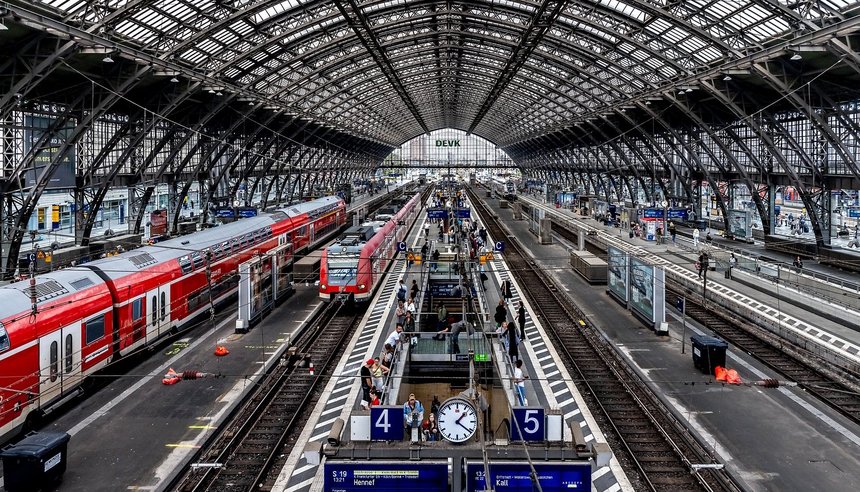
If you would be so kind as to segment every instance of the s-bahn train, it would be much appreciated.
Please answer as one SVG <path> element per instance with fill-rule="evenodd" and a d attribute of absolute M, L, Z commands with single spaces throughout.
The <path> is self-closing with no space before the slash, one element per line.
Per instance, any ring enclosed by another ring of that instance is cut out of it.
<path fill-rule="evenodd" d="M 347 229 L 336 242 L 324 250 L 321 260 L 319 294 L 323 301 L 330 302 L 336 299 L 359 302 L 366 302 L 370 300 L 375 289 L 380 283 L 396 252 L 397 243 L 405 240 L 410 227 L 417 217 L 421 206 L 421 194 L 417 193 L 404 204 L 394 206 L 396 211 L 388 221 L 373 221 Z"/>
<path fill-rule="evenodd" d="M 0 441 L 5 441 L 19 431 L 31 416 L 46 412 L 81 392 L 81 385 L 87 377 L 133 351 L 157 342 L 163 337 L 187 327 L 192 320 L 235 292 L 238 284 L 237 266 L 253 256 L 290 243 L 294 251 L 309 249 L 327 239 L 347 222 L 344 201 L 336 197 L 324 197 L 131 251 L 82 265 L 36 276 L 32 281 L 17 282 L 0 288 Z"/>
<path fill-rule="evenodd" d="M 516 200 L 516 186 L 513 180 L 499 176 L 493 176 L 491 183 L 491 186 L 495 194 L 499 197 L 509 201 L 513 201 Z"/>

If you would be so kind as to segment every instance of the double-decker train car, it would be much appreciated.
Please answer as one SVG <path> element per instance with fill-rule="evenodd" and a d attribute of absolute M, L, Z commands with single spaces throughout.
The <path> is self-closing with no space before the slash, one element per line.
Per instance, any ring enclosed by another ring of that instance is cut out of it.
<path fill-rule="evenodd" d="M 511 179 L 500 176 L 493 176 L 491 183 L 491 186 L 493 191 L 497 197 L 510 201 L 516 200 L 516 185 Z"/>
<path fill-rule="evenodd" d="M 405 203 L 394 207 L 396 211 L 389 220 L 370 222 L 347 229 L 334 244 L 325 249 L 321 260 L 319 294 L 322 301 L 329 302 L 336 299 L 359 302 L 366 302 L 370 300 L 376 288 L 380 283 L 396 252 L 397 243 L 405 240 L 410 227 L 416 219 L 421 207 L 421 194 L 417 193 Z"/>
<path fill-rule="evenodd" d="M 36 276 L 29 282 L 13 283 L 0 288 L 0 441 L 4 441 L 20 430 L 31 416 L 46 412 L 79 393 L 83 381 L 93 373 L 132 351 L 152 344 L 168 334 L 176 332 L 235 292 L 238 284 L 237 266 L 255 255 L 291 243 L 293 252 L 309 249 L 326 240 L 346 223 L 346 206 L 337 196 L 318 199 L 141 248 L 79 266 Z"/>

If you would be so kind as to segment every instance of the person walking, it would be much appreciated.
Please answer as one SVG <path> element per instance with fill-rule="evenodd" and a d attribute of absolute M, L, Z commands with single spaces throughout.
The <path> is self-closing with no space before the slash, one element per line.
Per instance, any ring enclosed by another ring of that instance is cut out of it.
<path fill-rule="evenodd" d="M 497 329 L 501 328 L 502 324 L 507 320 L 507 311 L 504 300 L 500 299 L 495 311 L 494 319 L 497 324 Z"/>
<path fill-rule="evenodd" d="M 400 301 L 405 302 L 406 300 L 408 290 L 402 279 L 399 282 L 397 293 L 397 297 L 398 301 Z"/>
<path fill-rule="evenodd" d="M 526 406 L 528 403 L 525 393 L 525 380 L 530 378 L 525 374 L 522 368 L 523 364 L 523 360 L 519 359 L 515 363 L 514 377 L 513 380 L 517 398 L 520 406 Z"/>
<path fill-rule="evenodd" d="M 727 280 L 732 278 L 732 271 L 734 267 L 735 267 L 737 263 L 737 259 L 734 253 L 731 253 L 731 255 L 729 259 L 729 266 L 726 275 Z"/>
<path fill-rule="evenodd" d="M 793 265 L 798 273 L 803 269 L 803 263 L 800 256 L 796 256 L 795 261 L 794 259 Z"/>
<path fill-rule="evenodd" d="M 668 228 L 671 238 L 673 245 L 676 244 L 676 233 L 677 235 L 676 227 L 674 221 L 670 221 L 669 224 Z"/>
<path fill-rule="evenodd" d="M 502 296 L 506 305 L 509 303 L 512 296 L 511 280 L 507 279 L 502 282 L 501 289 Z"/>
<path fill-rule="evenodd" d="M 521 300 L 517 311 L 518 315 L 517 321 L 519 326 L 520 332 L 520 338 L 523 342 L 526 338 L 524 329 L 526 321 L 526 312 L 524 306 L 524 304 Z"/>
<path fill-rule="evenodd" d="M 360 372 L 362 395 L 362 406 L 368 406 L 370 401 L 371 401 L 370 390 L 373 386 L 371 369 L 375 363 L 375 359 L 368 359 L 362 367 L 361 366 Z"/>
<path fill-rule="evenodd" d="M 425 238 L 429 238 L 430 226 L 429 222 L 425 222 L 424 227 Z"/>
<path fill-rule="evenodd" d="M 503 324 L 504 330 L 501 336 L 503 337 L 507 337 L 507 344 L 508 354 L 512 362 L 519 360 L 518 347 L 520 340 L 517 334 L 517 327 L 515 322 L 511 321 Z"/>
<path fill-rule="evenodd" d="M 700 233 L 699 229 L 698 228 L 694 228 L 692 233 L 692 237 L 693 243 L 694 248 L 698 248 Z"/>

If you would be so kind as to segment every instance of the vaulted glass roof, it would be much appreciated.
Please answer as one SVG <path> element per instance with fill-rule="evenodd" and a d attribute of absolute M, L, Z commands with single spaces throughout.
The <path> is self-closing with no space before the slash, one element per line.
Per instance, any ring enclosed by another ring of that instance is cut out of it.
<path fill-rule="evenodd" d="M 35 5 L 118 44 L 179 65 L 184 77 L 204 76 L 219 81 L 227 91 L 256 95 L 288 112 L 393 146 L 436 129 L 453 127 L 482 136 L 499 145 L 510 146 L 611 111 L 744 66 L 749 57 L 853 15 L 858 3 L 837 0 L 801 1 L 769 0 L 591 0 L 587 1 L 477 0 L 472 1 L 428 0 L 150 0 L 32 0 Z"/>

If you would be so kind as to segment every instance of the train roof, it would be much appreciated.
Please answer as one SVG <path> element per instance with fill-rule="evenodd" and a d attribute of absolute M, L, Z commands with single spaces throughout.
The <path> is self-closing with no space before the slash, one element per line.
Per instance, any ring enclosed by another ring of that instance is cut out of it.
<path fill-rule="evenodd" d="M 37 305 L 71 295 L 75 293 L 103 283 L 97 274 L 89 269 L 81 267 L 72 267 L 36 276 L 36 295 Z M 27 309 L 31 304 L 30 291 L 30 280 L 23 280 L 0 287 L 0 320 L 12 315 L 18 314 Z"/>
<path fill-rule="evenodd" d="M 385 222 L 378 221 L 364 222 L 362 225 L 350 227 L 339 236 L 337 242 L 328 247 L 328 251 L 332 254 L 353 253 L 359 253 L 364 245 L 384 226 Z"/>

